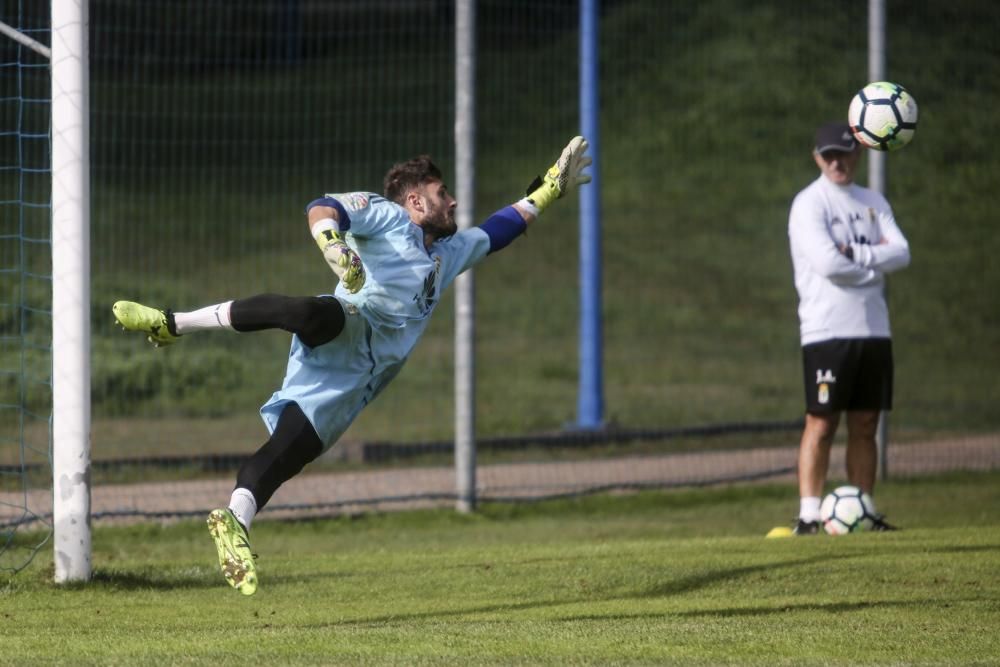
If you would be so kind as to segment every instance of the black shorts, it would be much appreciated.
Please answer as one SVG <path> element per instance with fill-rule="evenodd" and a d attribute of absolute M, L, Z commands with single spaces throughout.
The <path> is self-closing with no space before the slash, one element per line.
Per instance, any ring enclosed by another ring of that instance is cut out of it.
<path fill-rule="evenodd" d="M 887 338 L 870 338 L 866 339 L 835 339 L 806 345 L 802 348 L 805 392 L 807 412 L 820 414 L 844 411 L 869 411 L 890 410 L 892 406 L 893 380 L 893 361 L 891 340 Z"/>

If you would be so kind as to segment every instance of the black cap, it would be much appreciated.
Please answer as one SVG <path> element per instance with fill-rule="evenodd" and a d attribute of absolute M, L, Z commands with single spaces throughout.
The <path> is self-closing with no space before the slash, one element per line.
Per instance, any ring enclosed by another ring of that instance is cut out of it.
<path fill-rule="evenodd" d="M 836 151 L 849 152 L 853 151 L 857 145 L 849 126 L 843 123 L 827 123 L 817 129 L 815 137 L 815 148 L 816 152 L 821 153 L 832 150 Z"/>

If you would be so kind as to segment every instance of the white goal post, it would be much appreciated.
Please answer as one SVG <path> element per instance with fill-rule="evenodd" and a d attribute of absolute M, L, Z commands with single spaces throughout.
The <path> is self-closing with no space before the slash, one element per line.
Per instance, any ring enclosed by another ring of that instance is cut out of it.
<path fill-rule="evenodd" d="M 52 445 L 54 562 L 56 583 L 91 579 L 90 480 L 90 279 L 89 215 L 90 211 L 89 145 L 88 0 L 51 0 L 51 45 L 52 285 Z"/>
<path fill-rule="evenodd" d="M 886 13 L 885 0 L 868 0 L 868 81 L 882 81 L 886 79 Z M 884 480 L 888 479 L 889 412 L 882 410 L 880 414 L 876 433 L 877 465 L 879 479 Z M 886 189 L 886 154 L 880 151 L 868 151 L 868 188 L 883 194 Z"/>
<path fill-rule="evenodd" d="M 476 506 L 475 373 L 475 303 L 474 270 L 468 270 L 455 279 L 455 373 L 454 380 L 455 414 L 455 432 L 456 510 L 461 513 L 473 512 Z M 476 46 L 475 42 L 476 0 L 457 0 L 455 8 L 455 177 L 456 197 L 459 203 L 456 218 L 459 229 L 466 229 L 474 226 L 475 164 L 475 109 L 476 93 L 475 80 Z"/>

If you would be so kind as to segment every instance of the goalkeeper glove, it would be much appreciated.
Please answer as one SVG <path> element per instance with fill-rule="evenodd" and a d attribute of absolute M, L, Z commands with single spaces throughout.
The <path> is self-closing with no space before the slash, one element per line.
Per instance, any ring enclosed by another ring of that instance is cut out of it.
<path fill-rule="evenodd" d="M 333 228 L 332 224 L 317 231 L 314 237 L 328 264 L 340 281 L 350 293 L 356 293 L 365 285 L 366 276 L 364 267 L 360 258 L 355 251 L 348 246 L 340 232 Z"/>
<path fill-rule="evenodd" d="M 527 189 L 527 196 L 525 201 L 540 213 L 555 200 L 564 196 L 574 187 L 591 181 L 591 175 L 581 173 L 583 169 L 592 163 L 592 159 L 585 154 L 589 146 L 587 140 L 580 136 L 576 136 L 567 145 L 554 165 L 543 176 L 537 177 Z"/>

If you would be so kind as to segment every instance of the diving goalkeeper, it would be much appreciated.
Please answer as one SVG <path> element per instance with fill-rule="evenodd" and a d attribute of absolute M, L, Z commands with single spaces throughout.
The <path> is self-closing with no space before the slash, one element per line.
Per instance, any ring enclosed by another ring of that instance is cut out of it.
<path fill-rule="evenodd" d="M 477 227 L 459 232 L 455 222 L 456 201 L 443 182 L 441 172 L 426 154 L 392 166 L 384 180 L 384 195 L 362 192 L 328 195 L 308 203 L 306 211 L 310 232 L 340 283 L 332 295 L 300 297 L 265 294 L 220 303 L 189 312 L 161 310 L 125 300 L 113 305 L 114 317 L 125 330 L 141 332 L 157 347 L 174 343 L 184 335 L 203 330 L 226 329 L 240 333 L 280 328 L 293 334 L 283 386 L 259 409 L 271 438 L 240 467 L 228 507 L 211 511 L 207 520 L 225 580 L 245 595 L 254 594 L 259 583 L 248 537 L 253 518 L 279 488 L 338 440 L 364 407 L 378 395 L 399 372 L 424 331 L 443 291 L 459 274 L 512 242 L 552 203 L 591 178 L 582 172 L 591 162 L 584 137 L 572 138 L 552 167 L 530 185 L 524 198 L 494 213 Z"/>

